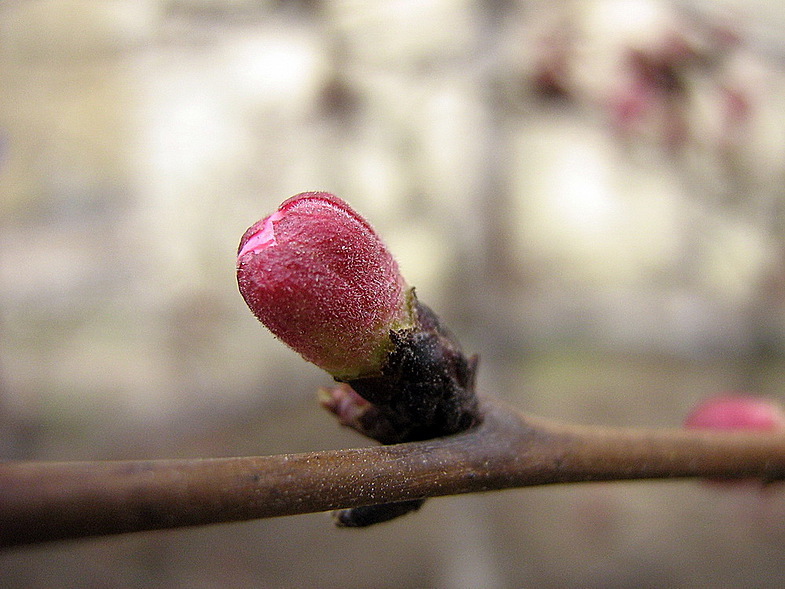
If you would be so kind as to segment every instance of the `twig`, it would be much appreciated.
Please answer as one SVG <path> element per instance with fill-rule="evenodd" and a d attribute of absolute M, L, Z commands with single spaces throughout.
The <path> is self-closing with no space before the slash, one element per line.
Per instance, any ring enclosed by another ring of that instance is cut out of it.
<path fill-rule="evenodd" d="M 444 438 L 386 446 L 260 457 L 178 460 L 83 462 L 25 462 L 0 464 L 0 547 L 63 539 L 264 518 L 422 498 L 554 483 L 684 477 L 759 478 L 767 482 L 785 478 L 785 435 L 606 428 L 566 425 L 526 416 L 486 396 L 481 400 L 482 424 L 467 432 Z"/>

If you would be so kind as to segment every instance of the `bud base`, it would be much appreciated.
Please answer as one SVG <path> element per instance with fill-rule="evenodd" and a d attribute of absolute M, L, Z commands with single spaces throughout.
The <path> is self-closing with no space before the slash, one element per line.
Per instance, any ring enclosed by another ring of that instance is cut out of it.
<path fill-rule="evenodd" d="M 393 345 L 380 375 L 345 381 L 354 391 L 372 405 L 362 411 L 363 420 L 357 420 L 357 430 L 385 444 L 401 443 L 435 438 L 455 434 L 470 428 L 479 422 L 478 402 L 475 391 L 475 376 L 478 358 L 474 356 L 467 358 L 453 335 L 442 326 L 437 315 L 428 307 L 415 299 L 414 306 L 417 316 L 416 328 L 390 332 Z M 413 500 L 398 503 L 377 505 L 335 512 L 336 524 L 343 527 L 362 527 L 386 521 L 419 509 L 424 500 Z"/>

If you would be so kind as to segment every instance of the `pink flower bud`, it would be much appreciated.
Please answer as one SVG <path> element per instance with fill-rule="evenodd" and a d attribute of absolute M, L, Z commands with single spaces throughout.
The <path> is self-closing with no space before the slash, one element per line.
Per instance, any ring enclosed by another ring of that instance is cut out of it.
<path fill-rule="evenodd" d="M 688 416 L 685 421 L 685 427 L 691 429 L 773 431 L 785 428 L 785 414 L 779 406 L 771 401 L 749 395 L 737 393 L 729 393 L 707 399 L 698 405 Z"/>
<path fill-rule="evenodd" d="M 243 297 L 255 316 L 279 338 L 305 358 L 342 380 L 379 374 L 392 347 L 390 331 L 412 328 L 415 322 L 412 306 L 413 294 L 400 274 L 397 263 L 368 222 L 354 211 L 342 200 L 327 192 L 309 192 L 296 195 L 282 203 L 276 212 L 256 223 L 245 232 L 239 246 L 237 264 L 238 285 Z"/>

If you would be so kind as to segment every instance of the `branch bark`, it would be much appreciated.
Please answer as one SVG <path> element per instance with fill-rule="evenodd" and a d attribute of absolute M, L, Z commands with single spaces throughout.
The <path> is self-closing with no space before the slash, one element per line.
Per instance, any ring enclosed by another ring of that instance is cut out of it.
<path fill-rule="evenodd" d="M 291 515 L 422 498 L 557 483 L 685 477 L 753 478 L 769 481 L 785 479 L 785 434 L 604 428 L 561 424 L 525 415 L 485 396 L 481 400 L 482 423 L 469 431 L 443 438 L 385 446 L 260 457 L 178 460 L 83 462 L 9 462 L 0 464 L 0 547 L 56 540 Z"/>

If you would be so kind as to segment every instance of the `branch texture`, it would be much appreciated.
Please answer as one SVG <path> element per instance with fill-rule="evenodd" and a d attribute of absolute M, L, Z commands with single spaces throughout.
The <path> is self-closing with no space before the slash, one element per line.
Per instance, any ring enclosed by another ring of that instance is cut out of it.
<path fill-rule="evenodd" d="M 260 457 L 177 460 L 47 463 L 35 462 L 0 464 L 0 547 L 63 539 L 197 525 L 299 514 L 448 495 L 554 483 L 684 477 L 757 478 L 768 482 L 785 478 L 785 434 L 601 428 L 560 424 L 523 415 L 491 398 L 483 397 L 480 404 L 481 423 L 468 431 L 444 438 L 376 447 Z"/>

